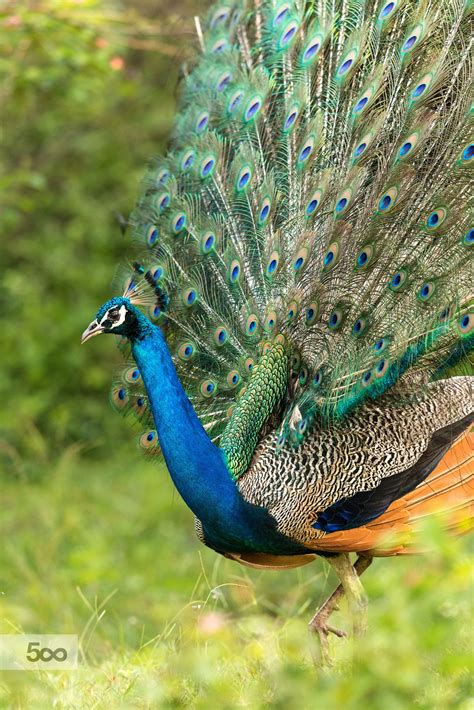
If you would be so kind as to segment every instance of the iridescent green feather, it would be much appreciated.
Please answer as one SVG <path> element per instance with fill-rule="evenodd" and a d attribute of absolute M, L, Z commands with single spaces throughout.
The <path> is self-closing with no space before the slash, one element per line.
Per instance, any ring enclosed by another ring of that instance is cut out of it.
<path fill-rule="evenodd" d="M 461 0 L 416 2 L 412 0 L 267 2 L 233 2 L 214 6 L 202 23 L 201 55 L 184 81 L 169 154 L 150 163 L 131 222 L 139 249 L 133 260 L 143 264 L 170 299 L 167 311 L 157 308 L 152 291 L 141 275 L 132 272 L 132 290 L 141 293 L 151 318 L 163 328 L 180 377 L 205 428 L 228 452 L 229 464 L 236 477 L 245 471 L 261 428 L 272 414 L 277 446 L 302 446 L 314 420 L 323 425 L 346 415 L 369 398 L 375 399 L 407 373 L 420 372 L 428 379 L 472 348 L 471 256 L 473 236 L 469 205 L 473 163 L 471 98 L 472 60 L 469 48 L 473 17 L 471 8 Z M 136 405 L 144 392 L 123 374 L 113 388 L 115 406 L 150 422 L 146 401 L 142 409 Z M 242 426 L 255 429 L 255 442 L 238 444 Z M 153 431 L 141 438 L 146 449 L 157 450 Z M 281 352 L 280 366 L 267 368 L 271 352 Z"/>

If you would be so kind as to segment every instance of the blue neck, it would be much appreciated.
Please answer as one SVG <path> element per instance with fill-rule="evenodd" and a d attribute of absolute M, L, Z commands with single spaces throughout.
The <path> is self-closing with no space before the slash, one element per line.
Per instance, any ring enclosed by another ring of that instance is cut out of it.
<path fill-rule="evenodd" d="M 211 442 L 185 393 L 178 377 L 161 330 L 140 314 L 138 335 L 132 343 L 132 352 L 143 379 L 149 399 L 160 443 L 168 469 L 180 494 L 188 506 L 202 522 L 206 541 L 211 546 L 220 551 L 242 551 L 246 549 L 271 552 L 281 549 L 281 554 L 300 553 L 302 549 L 276 531 L 274 519 L 263 509 L 246 502 L 242 497 L 226 465 L 224 453 Z"/>

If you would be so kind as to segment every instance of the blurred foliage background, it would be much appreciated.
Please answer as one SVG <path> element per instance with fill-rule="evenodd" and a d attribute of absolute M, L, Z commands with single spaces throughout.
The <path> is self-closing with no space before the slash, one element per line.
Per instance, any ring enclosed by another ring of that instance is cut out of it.
<path fill-rule="evenodd" d="M 0 182 L 1 279 L 0 460 L 1 470 L 0 633 L 78 633 L 81 640 L 82 664 L 76 673 L 2 673 L 0 680 L 0 706 L 8 708 L 194 707 L 357 708 L 472 708 L 470 676 L 472 659 L 469 625 L 472 620 L 472 587 L 468 540 L 446 540 L 435 521 L 425 529 L 435 551 L 421 559 L 377 561 L 366 575 L 371 604 L 370 636 L 356 644 L 334 640 L 335 668 L 326 672 L 317 667 L 317 649 L 306 631 L 306 621 L 334 584 L 323 561 L 293 572 L 253 573 L 199 546 L 193 535 L 192 517 L 177 496 L 163 467 L 142 460 L 135 447 L 136 433 L 110 411 L 107 400 L 110 379 L 119 357 L 108 338 L 80 347 L 79 336 L 103 301 L 110 297 L 114 270 L 128 249 L 117 216 L 129 214 L 147 158 L 164 149 L 174 109 L 180 63 L 187 61 L 195 41 L 193 15 L 206 9 L 195 0 L 179 0 L 171 6 L 161 0 L 34 0 L 0 3 L 0 63 L 1 149 Z M 344 608 L 337 624 L 348 625 Z"/>
<path fill-rule="evenodd" d="M 126 241 L 119 228 L 117 213 L 129 215 L 147 159 L 164 148 L 174 108 L 174 91 L 185 50 L 192 44 L 193 14 L 197 9 L 183 0 L 171 11 L 150 0 L 126 5 L 109 2 L 48 0 L 44 2 L 8 2 L 0 16 L 0 72 L 2 116 L 0 225 L 6 269 L 2 269 L 2 343 L 8 357 L 0 375 L 4 402 L 1 423 L 13 448 L 3 452 L 14 466 L 28 466 L 28 459 L 47 456 L 79 440 L 94 448 L 93 458 L 110 456 L 110 441 L 123 435 L 123 424 L 105 413 L 104 400 L 116 356 L 113 348 L 105 348 L 106 361 L 96 348 L 79 348 L 78 339 L 100 304 L 112 295 L 110 284 L 117 264 L 124 256 Z"/>

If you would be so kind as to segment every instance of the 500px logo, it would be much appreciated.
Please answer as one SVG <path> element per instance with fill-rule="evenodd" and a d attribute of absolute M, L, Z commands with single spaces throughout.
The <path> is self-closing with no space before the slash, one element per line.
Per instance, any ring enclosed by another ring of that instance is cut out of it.
<path fill-rule="evenodd" d="M 35 662 L 39 660 L 47 663 L 53 659 L 59 662 L 62 662 L 66 660 L 68 655 L 66 649 L 61 647 L 53 649 L 47 647 L 39 648 L 35 648 L 41 646 L 40 642 L 31 641 L 28 646 L 26 657 L 29 662 Z"/>
<path fill-rule="evenodd" d="M 65 634 L 12 634 L 8 635 L 0 635 L 0 670 L 34 670 L 38 669 L 49 670 L 72 670 L 77 668 L 78 656 L 78 640 L 77 635 Z"/>

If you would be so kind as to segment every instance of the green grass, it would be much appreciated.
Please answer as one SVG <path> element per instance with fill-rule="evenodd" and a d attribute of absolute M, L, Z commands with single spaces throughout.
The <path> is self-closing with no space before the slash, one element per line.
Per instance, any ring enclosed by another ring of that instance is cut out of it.
<path fill-rule="evenodd" d="M 470 709 L 470 692 L 472 608 L 468 540 L 447 540 L 434 522 L 425 532 L 435 551 L 419 559 L 376 560 L 363 579 L 370 598 L 370 634 L 357 644 L 331 639 L 335 667 L 326 673 L 315 666 L 317 646 L 306 630 L 309 617 L 335 584 L 322 560 L 300 570 L 258 573 L 230 562 L 201 546 L 194 536 L 192 517 L 175 493 L 165 470 L 140 458 L 126 424 L 107 410 L 106 393 L 119 356 L 109 341 L 80 348 L 78 339 L 100 304 L 114 293 L 109 284 L 118 262 L 127 258 L 129 239 L 120 233 L 114 212 L 130 213 L 147 158 L 164 149 L 174 108 L 178 66 L 194 32 L 193 16 L 206 10 L 205 0 L 128 0 L 44 0 L 6 4 L 0 11 L 0 84 L 1 104 L 0 161 L 2 257 L 8 268 L 2 268 L 0 454 L 1 501 L 0 528 L 0 633 L 77 633 L 82 641 L 80 670 L 67 673 L 0 673 L 0 707 L 11 709 L 90 708 L 261 708 L 345 710 Z M 334 624 L 349 627 L 344 606 Z"/>
<path fill-rule="evenodd" d="M 316 666 L 317 645 L 307 631 L 307 622 L 315 606 L 331 591 L 334 581 L 323 560 L 297 571 L 259 572 L 236 565 L 201 546 L 193 535 L 192 517 L 176 494 L 164 468 L 142 460 L 134 450 L 119 451 L 107 464 L 93 463 L 72 448 L 57 461 L 41 464 L 45 468 L 34 481 L 3 477 L 2 548 L 1 633 L 78 633 L 82 642 L 80 669 L 72 672 L 3 672 L 0 683 L 1 707 L 12 708 L 149 708 L 195 707 L 200 708 L 356 708 L 388 710 L 402 708 L 470 708 L 470 672 L 472 665 L 470 630 L 472 615 L 468 539 L 447 540 L 434 522 L 425 530 L 435 551 L 420 558 L 376 560 L 364 578 L 370 601 L 370 629 L 367 638 L 356 642 L 332 640 L 335 668 L 325 672 Z M 337 616 L 337 625 L 347 629 L 349 621 L 344 606 Z"/>

